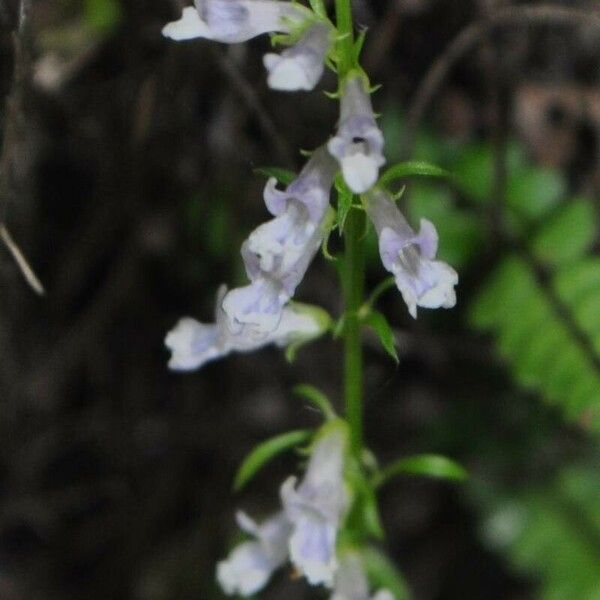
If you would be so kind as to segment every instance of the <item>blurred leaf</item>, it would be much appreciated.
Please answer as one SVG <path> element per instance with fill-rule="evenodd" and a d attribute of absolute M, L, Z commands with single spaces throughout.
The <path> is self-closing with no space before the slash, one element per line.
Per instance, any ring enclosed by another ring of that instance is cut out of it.
<path fill-rule="evenodd" d="M 519 573 L 535 578 L 541 584 L 536 596 L 543 600 L 581 599 L 594 600 L 599 597 L 600 569 L 600 479 L 597 468 L 572 468 L 563 469 L 551 482 L 531 488 L 506 500 L 492 496 L 482 528 L 484 539 L 495 549 L 505 553 L 513 566 Z"/>
<path fill-rule="evenodd" d="M 469 144 L 455 151 L 454 159 L 451 163 L 450 170 L 459 186 L 470 199 L 482 203 L 488 203 L 491 199 L 494 169 L 494 158 L 491 144 L 487 142 Z M 510 181 L 522 171 L 525 159 L 521 147 L 512 141 L 506 149 L 506 159 L 508 177 Z"/>
<path fill-rule="evenodd" d="M 594 272 L 589 265 L 597 261 L 588 259 L 581 264 L 570 264 L 557 272 L 549 283 L 557 293 L 568 314 L 558 311 L 545 289 L 541 287 L 529 265 L 519 257 L 511 256 L 503 261 L 483 288 L 471 309 L 471 321 L 476 327 L 491 330 L 496 334 L 498 350 L 507 361 L 517 382 L 537 391 L 545 398 L 561 408 L 565 417 L 570 420 L 577 420 L 591 430 L 600 431 L 600 373 L 597 366 L 600 349 L 600 276 L 588 287 L 586 278 Z M 582 337 L 589 339 L 590 347 L 584 346 L 581 341 Z M 578 334 L 573 331 L 572 322 L 579 328 Z"/>
<path fill-rule="evenodd" d="M 284 185 L 288 185 L 292 183 L 296 177 L 296 174 L 292 171 L 285 169 L 277 167 L 268 167 L 261 167 L 254 170 L 255 173 L 263 176 L 269 178 L 274 178 L 280 183 Z"/>
<path fill-rule="evenodd" d="M 582 256 L 590 247 L 594 240 L 597 229 L 597 220 L 593 206 L 588 200 L 579 199 L 562 206 L 543 222 L 532 241 L 532 250 L 540 259 L 551 264 L 558 265 L 569 262 Z"/>
<path fill-rule="evenodd" d="M 322 392 L 313 386 L 306 384 L 301 384 L 294 387 L 294 393 L 306 399 L 317 407 L 327 419 L 332 419 L 336 417 L 336 413 L 328 397 Z"/>
<path fill-rule="evenodd" d="M 403 576 L 389 559 L 382 553 L 378 550 L 372 547 L 366 547 L 361 552 L 367 574 L 374 590 L 383 589 L 389 590 L 393 595 L 396 600 L 409 600 L 411 596 L 407 585 Z"/>
<path fill-rule="evenodd" d="M 244 487 L 253 479 L 257 472 L 275 457 L 281 453 L 304 443 L 311 437 L 313 432 L 310 430 L 294 430 L 269 439 L 256 446 L 244 460 L 238 470 L 235 476 L 233 486 L 235 491 L 239 491 Z"/>
<path fill-rule="evenodd" d="M 560 202 L 566 191 L 566 182 L 558 171 L 533 167 L 528 167 L 508 178 L 506 193 L 506 204 L 520 216 L 531 220 L 539 218 L 545 215 Z"/>
<path fill-rule="evenodd" d="M 466 470 L 456 462 L 444 456 L 429 454 L 411 456 L 397 460 L 382 469 L 374 478 L 374 484 L 377 488 L 383 485 L 393 478 L 400 475 L 420 475 L 437 478 L 461 481 L 468 477 Z"/>
<path fill-rule="evenodd" d="M 386 352 L 387 352 L 398 365 L 399 361 L 395 346 L 395 340 L 393 332 L 386 318 L 382 313 L 375 311 L 370 311 L 363 322 L 373 329 Z"/>
<path fill-rule="evenodd" d="M 489 144 L 472 144 L 463 149 L 460 153 L 452 166 L 451 170 L 461 189 L 472 199 L 483 203 L 490 201 L 493 169 L 493 160 L 491 148 Z"/>
<path fill-rule="evenodd" d="M 386 170 L 380 179 L 381 186 L 387 186 L 393 183 L 399 179 L 414 176 L 447 177 L 452 176 L 449 172 L 438 166 L 422 161 L 407 161 L 392 166 Z"/>
<path fill-rule="evenodd" d="M 103 32 L 109 32 L 115 29 L 121 21 L 122 17 L 122 9 L 119 0 L 85 0 L 84 7 L 84 18 L 86 23 L 94 29 Z"/>

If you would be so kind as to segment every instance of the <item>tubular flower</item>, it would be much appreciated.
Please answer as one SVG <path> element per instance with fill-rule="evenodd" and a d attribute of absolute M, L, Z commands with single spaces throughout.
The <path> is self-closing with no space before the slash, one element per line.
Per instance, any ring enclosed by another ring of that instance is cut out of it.
<path fill-rule="evenodd" d="M 217 295 L 215 324 L 203 324 L 190 317 L 181 318 L 176 326 L 166 335 L 165 344 L 172 354 L 168 365 L 171 370 L 186 371 L 198 369 L 208 362 L 224 356 L 234 351 L 241 352 L 248 352 L 273 343 L 281 347 L 297 342 L 308 340 L 319 336 L 328 326 L 329 317 L 323 309 L 297 303 L 290 303 L 282 309 L 278 326 L 268 335 L 258 339 L 246 328 L 241 327 L 235 333 L 229 329 L 227 317 L 222 306 L 223 299 L 226 293 L 226 287 L 222 285 Z"/>
<path fill-rule="evenodd" d="M 336 555 L 336 540 L 341 521 L 348 504 L 348 496 L 344 484 L 343 475 L 347 440 L 345 427 L 335 424 L 327 426 L 317 441 L 310 458 L 306 474 L 300 485 L 296 487 L 296 478 L 292 476 L 283 483 L 280 492 L 285 513 L 293 528 L 289 543 L 290 557 L 295 567 L 314 585 L 323 583 L 330 586 L 337 566 Z"/>
<path fill-rule="evenodd" d="M 379 238 L 379 251 L 384 267 L 394 275 L 397 286 L 413 318 L 417 317 L 417 306 L 428 308 L 452 308 L 456 303 L 456 295 L 454 287 L 458 282 L 458 276 L 455 270 L 444 262 L 434 260 L 437 252 L 438 236 L 434 225 L 426 219 L 421 219 L 419 234 L 413 230 L 388 194 L 379 188 L 374 188 L 365 198 L 366 211 L 375 227 Z"/>
<path fill-rule="evenodd" d="M 378 591 L 374 596 L 370 597 L 368 582 L 364 570 L 360 555 L 356 552 L 351 551 L 344 554 L 341 559 L 335 578 L 333 593 L 329 600 L 394 600 L 393 594 L 387 590 L 383 589 Z"/>
<path fill-rule="evenodd" d="M 254 540 L 245 542 L 239 545 L 232 551 L 227 559 L 217 563 L 217 580 L 226 594 L 231 595 L 238 594 L 245 597 L 253 595 L 264 587 L 270 578 L 273 572 L 285 562 L 288 553 L 287 546 L 291 527 L 283 513 L 279 513 L 259 525 L 244 513 L 238 512 L 237 517 L 238 524 L 243 531 L 253 536 Z"/>
<path fill-rule="evenodd" d="M 282 91 L 312 90 L 317 85 L 324 71 L 324 63 L 331 44 L 331 28 L 324 23 L 318 22 L 311 26 L 295 45 L 285 50 L 281 54 L 269 53 L 262 58 L 268 73 L 268 84 L 270 88 Z"/>
<path fill-rule="evenodd" d="M 223 301 L 223 307 L 229 318 L 231 330 L 236 331 L 243 327 L 252 328 L 257 337 L 267 335 L 279 325 L 282 308 L 294 294 L 324 237 L 329 206 L 329 194 L 336 168 L 335 162 L 325 149 L 316 150 L 295 181 L 282 191 L 276 189 L 276 180 L 272 178 L 267 183 L 264 193 L 265 204 L 274 218 L 255 229 L 244 243 L 241 251 L 250 285 L 230 291 Z"/>
<path fill-rule="evenodd" d="M 276 32 L 289 33 L 295 25 L 303 22 L 306 14 L 302 8 L 289 2 L 281 2 L 277 0 L 195 0 L 195 7 L 187 7 L 183 9 L 182 17 L 178 20 L 167 24 L 162 31 L 164 36 L 177 41 L 186 40 L 200 37 L 224 43 L 240 43 L 265 33 Z"/>
<path fill-rule="evenodd" d="M 365 81 L 361 75 L 355 75 L 346 80 L 342 90 L 341 103 L 341 113 L 337 133 L 328 143 L 328 148 L 331 154 L 339 161 L 345 182 L 354 193 L 364 193 L 374 185 L 378 178 L 379 168 L 386 162 L 382 154 L 384 143 L 383 135 L 376 123 L 369 94 L 365 88 Z"/>

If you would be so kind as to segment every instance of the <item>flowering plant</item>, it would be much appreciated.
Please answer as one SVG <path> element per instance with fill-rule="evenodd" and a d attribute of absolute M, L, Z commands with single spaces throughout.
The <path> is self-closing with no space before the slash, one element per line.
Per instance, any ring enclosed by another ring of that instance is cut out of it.
<path fill-rule="evenodd" d="M 302 481 L 292 475 L 280 485 L 280 510 L 260 523 L 241 512 L 236 516 L 240 528 L 252 538 L 235 547 L 228 557 L 217 565 L 217 579 L 226 594 L 254 595 L 267 584 L 273 572 L 287 562 L 312 585 L 322 585 L 331 590 L 331 600 L 385 600 L 401 597 L 400 586 L 388 577 L 382 587 L 377 573 L 390 565 L 368 545 L 382 534 L 376 507 L 376 491 L 390 476 L 409 468 L 406 459 L 379 470 L 363 444 L 361 328 L 366 324 L 373 326 L 389 353 L 396 356 L 387 320 L 372 308 L 380 293 L 395 283 L 412 317 L 417 318 L 417 308 L 451 308 L 456 301 L 457 274 L 451 266 L 436 259 L 438 237 L 434 224 L 422 218 L 418 234 L 402 215 L 389 188 L 399 174 L 411 174 L 405 165 L 394 165 L 382 176 L 384 141 L 371 101 L 373 89 L 359 62 L 364 33 L 355 40 L 349 0 L 335 0 L 336 23 L 331 22 L 322 0 L 310 0 L 310 7 L 278 0 L 196 0 L 195 6 L 185 8 L 180 19 L 164 26 L 163 34 L 176 41 L 202 37 L 224 43 L 239 43 L 266 33 L 276 34 L 274 41 L 288 46 L 280 54 L 268 53 L 264 56 L 268 86 L 281 91 L 313 90 L 328 66 L 338 75 L 338 90 L 331 96 L 340 100 L 340 116 L 336 132 L 311 154 L 301 171 L 283 190 L 275 177 L 266 182 L 264 202 L 272 218 L 252 231 L 240 249 L 249 283 L 229 291 L 223 286 L 217 295 L 215 323 L 206 325 L 188 317 L 180 320 L 164 341 L 172 354 L 169 367 L 176 370 L 192 370 L 233 351 L 248 352 L 272 343 L 281 346 L 304 344 L 329 331 L 344 336 L 345 413 L 339 417 L 326 397 L 308 385 L 300 391 L 320 408 L 325 422 L 314 432 L 294 431 L 272 438 L 253 451 L 241 466 L 236 482 L 240 488 L 277 452 L 307 445 L 308 461 Z M 346 309 L 336 323 L 323 309 L 294 302 L 294 297 L 308 267 L 334 227 L 344 235 L 345 249 L 341 270 Z M 380 285 L 368 300 L 364 299 L 364 231 L 368 218 L 377 233 L 382 264 L 394 277 Z M 433 462 L 436 472 L 459 478 L 464 474 L 459 466 L 441 457 L 421 458 L 421 473 Z M 420 164 L 418 174 L 440 172 Z M 329 203 L 334 189 L 337 203 Z"/>

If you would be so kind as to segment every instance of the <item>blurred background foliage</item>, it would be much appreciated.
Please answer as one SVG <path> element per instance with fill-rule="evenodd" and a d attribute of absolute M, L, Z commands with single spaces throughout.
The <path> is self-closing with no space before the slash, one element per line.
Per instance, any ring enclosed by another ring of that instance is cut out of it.
<path fill-rule="evenodd" d="M 27 288 L 4 249 L 0 260 L 0 598 L 180 600 L 221 598 L 213 580 L 214 565 L 234 540 L 233 512 L 238 505 L 259 516 L 271 510 L 277 487 L 296 462 L 294 455 L 278 458 L 237 497 L 229 492 L 239 460 L 259 441 L 292 428 L 314 426 L 317 417 L 290 390 L 305 380 L 338 399 L 340 344 L 326 339 L 300 351 L 291 367 L 275 349 L 229 358 L 188 376 L 167 373 L 162 337 L 182 313 L 209 320 L 218 284 L 244 281 L 238 247 L 250 229 L 265 218 L 258 167 L 298 168 L 303 160 L 294 148 L 315 148 L 334 127 L 337 107 L 320 94 L 280 96 L 267 91 L 260 59 L 267 40 L 229 48 L 204 43 L 170 44 L 160 37 L 161 26 L 178 15 L 181 4 L 159 0 L 36 0 L 21 60 L 13 48 L 18 2 L 2 3 L 0 86 L 3 148 L 0 215 L 39 273 L 49 293 L 40 300 Z M 415 227 L 422 216 L 435 222 L 440 235 L 440 255 L 460 272 L 459 307 L 451 311 L 423 312 L 412 322 L 397 293 L 387 292 L 378 303 L 395 334 L 398 367 L 367 333 L 367 439 L 382 462 L 410 454 L 435 452 L 455 458 L 469 470 L 469 481 L 460 485 L 406 476 L 385 487 L 380 498 L 386 538 L 381 546 L 401 569 L 411 596 L 417 600 L 466 598 L 596 600 L 600 597 L 600 270 L 598 231 L 600 208 L 600 30 L 593 25 L 522 25 L 499 29 L 456 65 L 418 128 L 410 158 L 438 164 L 453 174 L 449 181 L 410 177 L 399 201 Z M 375 97 L 386 138 L 389 164 L 406 158 L 411 103 L 425 72 L 463 28 L 515 3 L 500 1 L 388 0 L 356 3 L 357 20 L 370 29 L 363 59 L 374 80 L 385 84 Z M 309 273 L 297 297 L 341 313 L 335 266 L 320 258 Z M 317 597 L 284 572 L 263 597 L 298 599 Z M 372 288 L 385 276 L 370 232 L 368 278 Z M 597 12 L 596 3 L 572 0 L 553 5 Z M 17 88 L 14 75 L 20 59 L 26 77 Z M 340 250 L 334 233 L 329 250 Z"/>

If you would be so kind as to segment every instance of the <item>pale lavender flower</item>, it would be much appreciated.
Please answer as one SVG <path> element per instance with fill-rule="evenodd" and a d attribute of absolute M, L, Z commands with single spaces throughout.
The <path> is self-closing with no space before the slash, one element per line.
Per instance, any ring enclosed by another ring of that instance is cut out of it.
<path fill-rule="evenodd" d="M 278 190 L 274 178 L 268 180 L 264 193 L 264 198 L 267 208 L 275 218 L 261 225 L 253 231 L 243 245 L 241 251 L 247 274 L 252 283 L 247 286 L 233 290 L 224 298 L 223 307 L 229 317 L 230 328 L 234 331 L 242 327 L 253 328 L 257 336 L 265 335 L 277 327 L 281 316 L 281 309 L 293 296 L 309 265 L 320 246 L 326 231 L 330 189 L 336 169 L 335 162 L 325 149 L 316 150 L 295 181 L 290 184 L 285 191 Z"/>
<path fill-rule="evenodd" d="M 363 193 L 372 187 L 378 179 L 379 168 L 386 162 L 382 154 L 384 143 L 383 134 L 377 126 L 369 94 L 365 87 L 365 81 L 361 75 L 350 76 L 343 86 L 341 100 L 341 115 L 336 135 L 329 141 L 328 146 L 329 152 L 339 161 L 345 182 L 354 193 Z"/>
<path fill-rule="evenodd" d="M 222 357 L 234 351 L 241 352 L 249 352 L 270 344 L 275 344 L 281 347 L 318 337 L 329 325 L 329 316 L 320 308 L 298 303 L 291 303 L 283 307 L 277 327 L 267 335 L 257 338 L 253 331 L 243 327 L 234 332 L 230 330 L 227 317 L 223 309 L 223 299 L 226 293 L 226 287 L 222 285 L 217 296 L 215 316 L 215 323 L 203 324 L 190 317 L 182 318 L 166 336 L 165 345 L 173 352 L 168 367 L 173 370 L 184 371 L 198 369 L 208 362 Z"/>
<path fill-rule="evenodd" d="M 421 219 L 420 230 L 417 234 L 410 226 L 389 195 L 379 188 L 374 188 L 366 197 L 366 210 L 377 231 L 379 238 L 379 251 L 384 267 L 394 275 L 397 286 L 414 319 L 417 315 L 417 306 L 428 308 L 452 308 L 456 303 L 456 295 L 454 287 L 458 282 L 458 276 L 454 269 L 444 262 L 434 260 L 437 252 L 438 236 L 434 225 L 426 219 Z"/>
<path fill-rule="evenodd" d="M 217 568 L 217 580 L 226 594 L 231 595 L 238 594 L 245 597 L 253 595 L 264 587 L 269 580 L 273 572 L 286 561 L 288 552 L 288 541 L 291 530 L 291 526 L 283 513 L 279 513 L 259 525 L 242 511 L 236 515 L 238 524 L 243 531 L 253 536 L 255 540 L 243 542 L 232 551 L 227 559 L 218 563 Z"/>
<path fill-rule="evenodd" d="M 369 591 L 369 587 L 362 560 L 358 552 L 352 551 L 347 551 L 342 555 L 338 569 L 336 572 L 335 577 L 333 593 L 329 600 L 394 600 L 393 594 L 385 589 L 377 591 L 374 596 L 370 596 Z"/>
<path fill-rule="evenodd" d="M 268 73 L 268 84 L 270 88 L 282 91 L 312 90 L 317 85 L 324 71 L 324 63 L 331 44 L 331 27 L 321 22 L 316 22 L 307 30 L 297 43 L 280 54 L 268 53 L 262 58 Z"/>
<path fill-rule="evenodd" d="M 294 527 L 289 542 L 290 558 L 295 567 L 314 585 L 321 584 L 331 585 L 337 567 L 336 552 L 337 534 L 349 500 L 343 477 L 347 442 L 347 431 L 341 423 L 329 424 L 316 440 L 303 481 L 296 489 L 296 477 L 290 477 L 283 483 L 280 492 L 285 514 Z"/>
<path fill-rule="evenodd" d="M 178 41 L 196 38 L 204 38 L 225 43 L 236 43 L 243 42 L 265 33 L 275 32 L 288 33 L 307 18 L 307 11 L 301 7 L 290 2 L 281 2 L 277 0 L 195 0 L 195 7 L 187 7 L 183 9 L 182 17 L 178 20 L 167 24 L 162 31 L 164 36 Z"/>

